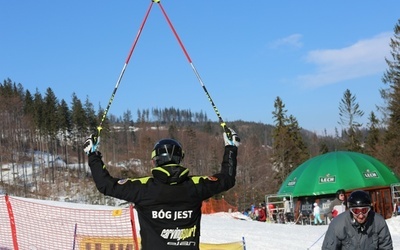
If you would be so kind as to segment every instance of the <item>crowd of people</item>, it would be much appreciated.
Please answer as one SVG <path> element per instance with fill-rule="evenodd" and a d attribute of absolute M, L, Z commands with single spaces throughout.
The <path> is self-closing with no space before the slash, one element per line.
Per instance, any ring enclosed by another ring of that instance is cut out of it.
<path fill-rule="evenodd" d="M 330 202 L 328 210 L 326 214 L 326 218 L 329 223 L 328 229 L 324 237 L 322 249 L 326 250 L 335 249 L 384 249 L 393 250 L 393 245 L 391 235 L 389 229 L 383 216 L 377 213 L 373 210 L 372 201 L 368 192 L 361 190 L 356 190 L 350 193 L 348 200 L 344 189 L 337 190 L 335 199 Z M 282 209 L 277 209 L 274 204 L 270 204 L 266 208 L 265 203 L 261 203 L 257 206 L 253 205 L 248 209 L 244 213 L 254 220 L 264 222 L 268 222 L 285 223 L 290 221 L 289 216 L 292 212 L 290 202 L 284 197 L 282 201 L 283 205 Z M 299 214 L 306 213 L 310 223 L 313 222 L 313 225 L 321 225 L 325 223 L 321 218 L 321 206 L 316 202 L 310 205 L 307 198 L 302 205 L 307 211 L 299 211 Z M 280 215 L 282 215 L 282 220 L 280 220 Z"/>
<path fill-rule="evenodd" d="M 290 203 L 288 199 L 284 197 L 282 202 L 280 202 L 284 205 L 280 207 L 273 203 L 266 204 L 263 202 L 261 202 L 257 205 L 253 204 L 242 213 L 247 216 L 251 219 L 257 221 L 263 222 L 282 223 L 294 222 L 293 218 L 294 218 L 292 210 L 290 207 Z"/>

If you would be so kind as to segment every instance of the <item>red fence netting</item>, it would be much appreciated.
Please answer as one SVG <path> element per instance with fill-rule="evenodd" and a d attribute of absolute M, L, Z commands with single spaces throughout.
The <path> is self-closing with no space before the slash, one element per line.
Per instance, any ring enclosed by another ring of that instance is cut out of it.
<path fill-rule="evenodd" d="M 138 221 L 134 219 L 137 215 L 135 210 L 132 205 L 128 208 L 118 208 L 72 203 L 67 203 L 59 202 L 55 205 L 52 201 L 37 200 L 0 195 L 0 250 L 23 250 L 27 249 L 32 250 L 58 250 L 62 249 L 85 250 L 115 250 L 119 249 L 130 250 L 138 250 L 140 239 L 136 229 L 139 229 Z M 202 212 L 206 214 L 218 212 L 236 212 L 237 208 L 228 204 L 224 199 L 218 200 L 211 199 L 204 202 Z M 243 249 L 243 241 L 220 244 L 214 244 L 200 243 L 200 249 Z"/>

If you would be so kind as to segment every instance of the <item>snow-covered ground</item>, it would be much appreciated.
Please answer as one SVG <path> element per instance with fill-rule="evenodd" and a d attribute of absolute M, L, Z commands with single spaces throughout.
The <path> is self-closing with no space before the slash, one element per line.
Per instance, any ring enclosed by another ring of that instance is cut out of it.
<path fill-rule="evenodd" d="M 283 224 L 266 223 L 255 221 L 250 221 L 234 219 L 231 213 L 217 213 L 217 214 L 203 215 L 201 232 L 201 242 L 212 243 L 221 243 L 239 241 L 244 237 L 246 245 L 246 250 L 256 250 L 277 249 L 281 250 L 314 249 L 321 249 L 322 244 L 328 225 L 315 226 L 307 225 Z M 387 220 L 388 225 L 391 233 L 394 249 L 400 249 L 400 215 Z M 239 213 L 234 216 L 241 215 Z"/>
<path fill-rule="evenodd" d="M 308 249 L 320 249 L 323 241 L 324 235 L 327 229 L 328 225 L 317 226 L 305 225 L 283 224 L 266 223 L 255 221 L 245 220 L 246 217 L 238 213 L 217 213 L 209 215 L 203 215 L 201 230 L 201 242 L 208 243 L 224 243 L 242 241 L 243 237 L 246 244 L 246 250 L 257 250 L 276 249 L 285 250 Z M 392 236 L 394 249 L 400 249 L 400 216 L 386 220 Z M 57 206 L 77 207 L 95 209 L 104 209 L 104 206 L 97 206 L 65 202 L 37 201 Z M 47 163 L 48 159 L 53 160 L 62 166 L 63 162 L 59 162 L 59 157 L 55 158 L 42 153 L 35 152 L 38 163 Z M 28 164 L 24 164 L 25 170 L 20 174 L 28 174 L 28 179 L 31 173 L 28 171 L 32 168 Z M 3 180 L 8 180 L 8 174 L 3 171 L 2 176 Z M 4 167 L 11 168 L 4 165 L 0 167 Z M 243 219 L 237 219 L 238 217 Z"/>
<path fill-rule="evenodd" d="M 213 214 L 205 214 L 202 216 L 201 229 L 201 236 L 200 241 L 204 243 L 225 243 L 242 241 L 243 237 L 246 245 L 246 250 L 273 250 L 277 249 L 282 250 L 320 249 L 328 226 L 324 225 L 317 226 L 288 224 L 278 224 L 248 220 L 247 217 L 238 212 L 232 213 L 226 213 L 222 212 Z M 19 198 L 49 205 L 74 208 L 97 209 L 115 209 L 115 207 L 55 201 L 30 199 L 26 198 Z M 394 249 L 400 249 L 400 215 L 386 220 L 392 236 Z M 139 230 L 138 220 L 135 227 Z"/>

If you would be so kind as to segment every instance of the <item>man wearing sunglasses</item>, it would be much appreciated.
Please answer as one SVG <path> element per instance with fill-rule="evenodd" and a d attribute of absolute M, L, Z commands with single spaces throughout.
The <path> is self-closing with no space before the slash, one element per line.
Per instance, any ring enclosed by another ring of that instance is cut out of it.
<path fill-rule="evenodd" d="M 385 220 L 380 214 L 376 213 L 372 210 L 370 195 L 364 191 L 358 190 L 351 193 L 348 199 L 348 205 L 349 209 L 339 215 L 330 223 L 323 242 L 322 249 L 325 250 L 335 249 L 336 250 L 340 249 L 344 250 L 347 249 L 351 250 L 358 249 L 366 250 L 371 249 L 393 249 L 391 236 Z"/>

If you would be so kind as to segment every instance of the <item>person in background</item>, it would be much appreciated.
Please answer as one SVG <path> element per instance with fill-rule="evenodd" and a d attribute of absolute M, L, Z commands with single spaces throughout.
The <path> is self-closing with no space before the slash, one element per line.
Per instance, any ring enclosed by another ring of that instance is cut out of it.
<path fill-rule="evenodd" d="M 331 220 L 337 216 L 339 214 L 345 211 L 346 210 L 345 195 L 345 190 L 343 189 L 338 189 L 336 193 L 336 197 L 330 204 L 328 211 L 328 218 Z"/>
<path fill-rule="evenodd" d="M 308 197 L 304 197 L 304 199 L 302 202 L 300 209 L 300 213 L 302 224 L 307 224 L 311 225 L 311 214 L 312 216 L 313 210 L 312 203 L 309 202 L 309 198 Z"/>
<path fill-rule="evenodd" d="M 277 210 L 275 204 L 271 203 L 270 202 L 267 206 L 267 211 L 268 217 L 270 222 L 276 222 L 277 218 Z"/>
<path fill-rule="evenodd" d="M 320 208 L 318 204 L 319 203 L 314 203 L 313 206 L 314 206 L 313 211 L 314 221 L 314 225 L 323 224 L 320 216 Z"/>
<path fill-rule="evenodd" d="M 264 203 L 260 203 L 260 204 L 258 208 L 257 207 L 258 213 L 257 221 L 264 222 L 266 222 L 266 208 Z"/>
<path fill-rule="evenodd" d="M 398 197 L 396 201 L 394 204 L 394 214 L 395 216 L 400 215 L 400 202 Z"/>
<path fill-rule="evenodd" d="M 83 149 L 88 156 L 88 161 L 94 181 L 98 190 L 105 195 L 113 197 L 134 203 L 137 211 L 139 220 L 142 250 L 173 250 L 178 249 L 199 250 L 201 217 L 201 207 L 203 201 L 217 194 L 230 189 L 235 185 L 237 158 L 237 152 L 240 140 L 236 133 L 231 129 L 231 139 L 224 132 L 224 152 L 220 172 L 211 176 L 189 176 L 189 169 L 181 165 L 184 155 L 181 144 L 177 141 L 172 139 L 162 139 L 156 143 L 151 153 L 151 159 L 154 166 L 151 176 L 140 178 L 127 178 L 123 179 L 112 177 L 109 173 L 102 159 L 101 153 L 97 150 L 99 138 L 93 134 L 85 141 Z"/>
<path fill-rule="evenodd" d="M 400 203 L 398 200 L 397 205 L 397 215 L 400 215 L 400 207 L 399 203 Z"/>
<path fill-rule="evenodd" d="M 255 204 L 251 204 L 251 212 L 254 213 L 256 208 L 255 209 Z"/>
<path fill-rule="evenodd" d="M 351 193 L 348 199 L 348 210 L 335 217 L 329 225 L 322 246 L 322 250 L 351 250 L 355 249 L 370 250 L 374 249 L 387 250 L 393 250 L 393 245 L 391 235 L 385 220 L 380 214 L 376 213 L 372 210 L 370 195 L 366 192 L 361 190 L 358 190 Z"/>
<path fill-rule="evenodd" d="M 257 220 L 257 208 L 255 204 L 251 204 L 250 218 L 254 220 Z"/>
<path fill-rule="evenodd" d="M 250 217 L 251 212 L 251 208 L 248 208 L 246 209 L 242 212 L 244 216 L 245 215 L 246 217 Z"/>
<path fill-rule="evenodd" d="M 290 207 L 290 203 L 288 199 L 285 197 L 283 198 L 284 206 L 284 214 L 286 222 L 291 222 L 293 220 L 292 216 L 292 212 Z"/>

